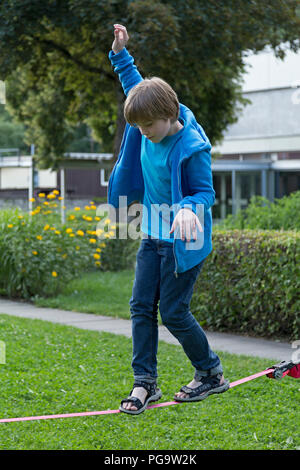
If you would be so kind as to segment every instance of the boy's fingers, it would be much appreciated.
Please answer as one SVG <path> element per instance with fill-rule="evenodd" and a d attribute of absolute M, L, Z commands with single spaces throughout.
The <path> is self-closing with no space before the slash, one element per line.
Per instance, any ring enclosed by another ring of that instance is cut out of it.
<path fill-rule="evenodd" d="M 124 35 L 124 39 L 125 37 L 128 41 L 129 37 L 126 29 L 127 28 L 123 26 L 118 24 L 115 24 L 114 27 L 115 27 L 115 31 L 121 31 Z"/>
<path fill-rule="evenodd" d="M 199 221 L 198 216 L 196 219 L 196 223 L 201 233 L 202 231 L 203 233 L 203 229 L 201 223 Z"/>

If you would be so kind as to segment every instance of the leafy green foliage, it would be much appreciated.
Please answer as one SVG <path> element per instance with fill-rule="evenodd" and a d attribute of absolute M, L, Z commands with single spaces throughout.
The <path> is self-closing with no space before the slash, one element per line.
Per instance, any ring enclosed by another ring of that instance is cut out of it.
<path fill-rule="evenodd" d="M 18 148 L 27 155 L 28 150 L 28 146 L 24 142 L 24 132 L 25 130 L 23 125 L 19 123 L 14 123 L 12 118 L 3 105 L 0 104 L 0 148 Z"/>
<path fill-rule="evenodd" d="M 238 229 L 255 229 L 288 230 L 295 230 L 300 231 L 300 191 L 296 191 L 287 196 L 277 199 L 273 202 L 261 196 L 253 196 L 247 208 L 239 211 L 235 216 L 230 214 L 218 226 L 219 228 Z"/>
<path fill-rule="evenodd" d="M 221 331 L 236 332 L 256 336 L 287 338 L 294 340 L 298 339 L 300 334 L 300 233 L 295 231 L 247 230 L 215 230 L 213 234 L 213 251 L 206 261 L 202 271 L 196 283 L 191 305 L 192 310 L 200 322 L 207 328 Z"/>
<path fill-rule="evenodd" d="M 97 206 L 86 206 L 86 212 L 79 209 L 80 215 L 76 217 L 76 210 L 68 212 L 67 223 L 61 224 L 58 214 L 49 209 L 51 202 L 45 201 L 46 206 L 38 205 L 30 214 L 24 213 L 18 209 L 9 209 L 0 211 L 0 292 L 6 296 L 30 299 L 39 296 L 49 297 L 57 295 L 65 283 L 80 276 L 84 272 L 101 268 L 101 253 L 105 252 L 106 242 L 114 233 L 109 224 L 104 221 L 103 238 L 97 241 L 96 220 L 101 220 L 101 217 L 92 217 L 93 209 Z"/>

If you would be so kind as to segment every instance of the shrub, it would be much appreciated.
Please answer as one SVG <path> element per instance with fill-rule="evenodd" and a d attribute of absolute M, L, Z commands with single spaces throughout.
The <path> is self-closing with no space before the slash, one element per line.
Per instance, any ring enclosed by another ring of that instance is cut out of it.
<path fill-rule="evenodd" d="M 114 226 L 111 226 L 109 220 L 104 221 L 104 230 L 96 231 L 96 223 L 102 219 L 95 216 L 93 202 L 82 211 L 79 207 L 68 213 L 67 223 L 61 224 L 56 209 L 57 205 L 54 200 L 59 192 L 55 191 L 46 197 L 43 193 L 40 193 L 38 201 L 33 200 L 35 206 L 31 214 L 24 213 L 17 209 L 13 210 L 9 209 L 0 212 L 0 257 L 1 261 L 0 272 L 0 288 L 2 293 L 11 297 L 21 297 L 27 299 L 36 295 L 49 296 L 57 294 L 64 283 L 90 269 L 101 269 L 101 255 L 106 247 L 106 242 L 114 233 Z"/>
<path fill-rule="evenodd" d="M 267 199 L 261 196 L 255 196 L 251 198 L 249 205 L 245 209 L 238 211 L 236 215 L 229 215 L 217 226 L 220 228 L 235 229 L 256 229 L 254 228 L 273 230 L 300 230 L 300 191 L 296 191 L 287 196 L 276 200 L 272 203 Z"/>
<path fill-rule="evenodd" d="M 135 240 L 130 238 L 125 239 L 119 238 L 120 223 L 116 223 L 115 238 L 111 238 L 106 241 L 106 245 L 101 257 L 101 269 L 105 271 L 118 271 L 126 269 L 134 269 L 136 260 L 136 254 L 140 244 L 140 239 Z"/>
<path fill-rule="evenodd" d="M 213 237 L 213 250 L 206 260 L 201 273 L 195 285 L 194 294 L 191 304 L 192 311 L 203 326 L 207 328 L 222 331 L 242 333 L 249 335 L 279 338 L 299 339 L 300 335 L 300 234 L 296 231 L 214 230 Z"/>

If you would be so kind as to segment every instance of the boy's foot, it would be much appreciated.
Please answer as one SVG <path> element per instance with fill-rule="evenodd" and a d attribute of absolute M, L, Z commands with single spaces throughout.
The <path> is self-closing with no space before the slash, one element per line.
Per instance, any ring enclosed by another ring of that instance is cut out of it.
<path fill-rule="evenodd" d="M 151 384 L 143 382 L 135 382 L 132 390 L 130 394 L 127 398 L 122 400 L 120 405 L 119 410 L 129 414 L 139 414 L 143 412 L 147 407 L 149 402 L 152 402 L 160 399 L 162 395 L 161 391 L 156 384 Z"/>
<path fill-rule="evenodd" d="M 138 398 L 142 403 L 143 405 L 144 403 L 148 392 L 142 387 L 135 387 L 132 392 L 130 396 Z M 137 410 L 137 407 L 130 401 L 123 401 L 123 408 L 127 410 Z"/>
<path fill-rule="evenodd" d="M 228 390 L 230 385 L 228 381 L 224 379 L 223 374 L 218 374 L 213 376 L 203 377 L 201 381 L 196 381 L 194 378 L 187 386 L 183 386 L 178 393 L 175 394 L 174 399 L 177 401 L 182 401 L 186 402 L 193 401 L 198 401 L 202 400 L 206 398 L 210 395 L 216 393 L 222 393 Z"/>

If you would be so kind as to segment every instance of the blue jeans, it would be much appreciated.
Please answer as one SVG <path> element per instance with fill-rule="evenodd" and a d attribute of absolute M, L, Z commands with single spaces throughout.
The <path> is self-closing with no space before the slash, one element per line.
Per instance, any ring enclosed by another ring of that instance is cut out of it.
<path fill-rule="evenodd" d="M 190 303 L 195 282 L 205 261 L 203 261 L 186 272 L 180 273 L 175 278 L 175 261 L 173 253 L 173 243 L 146 236 L 141 240 L 141 244 L 137 253 L 135 278 L 130 303 L 132 326 L 133 352 L 132 365 L 135 379 L 141 379 L 150 382 L 156 382 L 157 376 L 158 324 L 158 305 L 163 324 L 178 340 L 195 369 L 195 379 L 201 381 L 201 377 L 222 372 L 222 366 L 219 358 L 210 348 L 205 333 L 190 311 Z"/>

